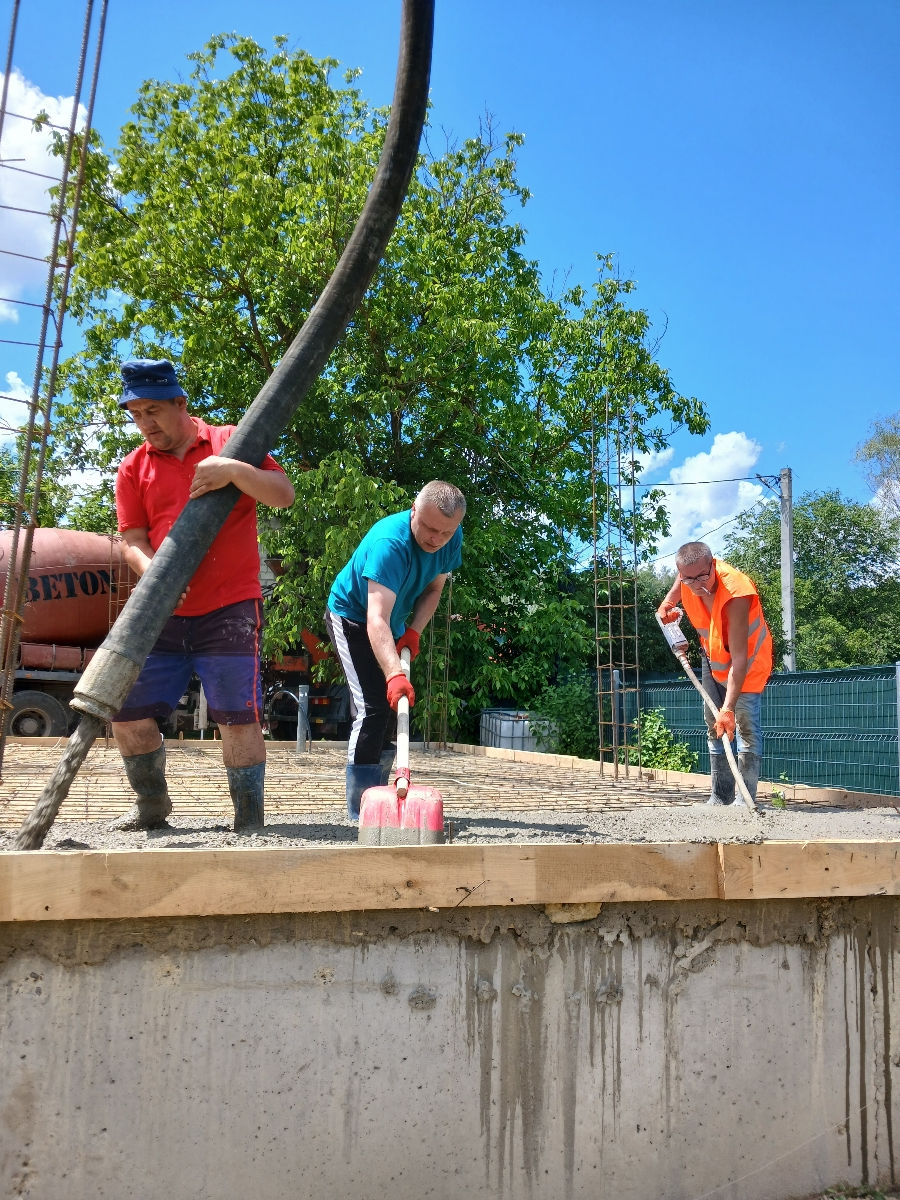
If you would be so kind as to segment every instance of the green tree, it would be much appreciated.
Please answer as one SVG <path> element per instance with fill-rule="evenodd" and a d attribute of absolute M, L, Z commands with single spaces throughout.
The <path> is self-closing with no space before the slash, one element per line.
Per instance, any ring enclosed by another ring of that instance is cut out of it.
<path fill-rule="evenodd" d="M 585 671 L 560 680 L 557 684 L 545 687 L 529 706 L 532 727 L 536 732 L 539 747 L 543 751 L 593 759 L 598 758 L 599 744 L 598 701 L 595 677 Z"/>
<path fill-rule="evenodd" d="M 115 534 L 118 529 L 115 505 L 113 482 L 111 478 L 106 478 L 98 484 L 82 488 L 77 491 L 68 505 L 65 518 L 66 525 L 74 529 L 105 534 Z"/>
<path fill-rule="evenodd" d="M 410 502 L 428 478 L 448 478 L 466 492 L 465 563 L 453 590 L 454 621 L 449 624 L 451 707 L 471 733 L 479 708 L 501 698 L 533 696 L 556 670 L 592 661 L 593 613 L 579 605 L 572 591 L 573 546 L 591 535 L 594 446 L 622 426 L 637 453 L 661 448 L 680 425 L 701 433 L 708 423 L 698 400 L 678 394 L 656 356 L 647 314 L 631 305 L 632 282 L 617 277 L 611 257 L 599 256 L 596 285 L 551 295 L 524 250 L 525 232 L 509 215 L 529 199 L 515 172 L 520 135 L 498 138 L 488 124 L 472 137 L 435 153 L 427 139 L 400 221 L 368 294 L 321 377 L 307 396 L 275 451 L 296 483 L 299 501 L 266 532 L 268 550 L 287 564 L 269 612 L 268 644 L 286 646 L 303 626 L 318 628 L 330 581 L 371 521 Z M 388 114 L 368 106 L 346 75 L 344 88 L 331 86 L 334 62 L 287 50 L 279 37 L 270 56 L 249 39 L 221 34 L 194 56 L 186 82 L 146 82 L 113 154 L 93 137 L 68 311 L 85 333 L 86 349 L 61 367 L 66 393 L 56 411 L 70 466 L 95 465 L 108 472 L 137 438 L 116 406 L 118 360 L 128 354 L 165 355 L 178 362 L 193 409 L 213 420 L 236 421 L 285 353 L 333 269 L 362 205 L 380 150 Z M 600 487 L 600 508 L 648 545 L 666 528 L 665 513 L 652 500 L 630 517 Z"/>
<path fill-rule="evenodd" d="M 36 509 L 32 514 L 31 507 L 34 495 L 34 482 L 37 464 L 37 447 L 30 461 L 29 480 L 24 494 L 25 512 L 19 511 L 19 502 L 22 459 L 20 451 L 23 435 L 20 435 L 17 446 L 11 444 L 0 446 L 0 528 L 11 528 L 17 520 L 26 525 L 32 522 L 41 526 L 53 526 L 59 524 L 64 517 L 72 490 L 64 481 L 62 477 L 45 467 L 44 477 Z"/>
<path fill-rule="evenodd" d="M 798 669 L 810 670 L 881 664 L 900 658 L 900 577 L 897 572 L 900 551 L 900 523 L 871 505 L 858 504 L 833 491 L 805 493 L 793 507 L 795 591 L 796 655 Z M 742 518 L 727 543 L 723 557 L 751 575 L 759 587 L 766 617 L 775 641 L 776 661 L 783 655 L 780 583 L 780 515 L 778 505 L 772 502 Z"/>
<path fill-rule="evenodd" d="M 856 460 L 862 464 L 869 484 L 883 506 L 896 518 L 900 518 L 900 411 L 887 418 L 873 423 L 868 438 L 856 448 Z"/>
<path fill-rule="evenodd" d="M 10 528 L 15 520 L 17 499 L 19 487 L 19 472 L 15 454 L 9 446 L 3 444 L 0 448 L 0 528 Z"/>

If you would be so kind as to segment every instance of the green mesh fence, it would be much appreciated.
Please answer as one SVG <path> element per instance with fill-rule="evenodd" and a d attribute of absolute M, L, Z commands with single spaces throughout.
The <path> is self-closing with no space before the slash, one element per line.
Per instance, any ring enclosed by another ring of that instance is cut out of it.
<path fill-rule="evenodd" d="M 764 743 L 762 775 L 766 779 L 889 795 L 899 795 L 897 668 L 890 666 L 835 671 L 801 672 L 773 675 L 763 695 L 762 716 Z M 700 697 L 688 679 L 682 678 L 642 678 L 639 693 L 627 707 L 627 719 L 633 721 L 638 701 L 642 709 L 663 709 L 667 725 L 678 740 L 686 742 L 699 754 L 698 772 L 709 772 L 709 758 Z"/>

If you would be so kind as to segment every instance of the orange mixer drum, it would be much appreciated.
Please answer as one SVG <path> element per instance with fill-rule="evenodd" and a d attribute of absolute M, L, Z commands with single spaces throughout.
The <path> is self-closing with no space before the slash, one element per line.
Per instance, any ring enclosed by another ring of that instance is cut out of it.
<path fill-rule="evenodd" d="M 79 646 L 98 645 L 105 637 L 138 578 L 122 560 L 122 543 L 119 537 L 66 529 L 38 528 L 33 531 L 33 546 L 27 573 L 21 641 Z M 0 600 L 4 597 L 14 534 L 0 530 Z M 20 559 L 25 537 L 24 531 L 19 534 L 18 550 Z"/>

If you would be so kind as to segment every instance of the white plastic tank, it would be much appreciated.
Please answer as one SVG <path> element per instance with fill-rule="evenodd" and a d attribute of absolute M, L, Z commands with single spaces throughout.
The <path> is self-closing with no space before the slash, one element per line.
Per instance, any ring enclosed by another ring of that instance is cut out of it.
<path fill-rule="evenodd" d="M 537 737 L 531 727 L 530 714 L 526 711 L 511 709 L 494 708 L 482 710 L 480 721 L 480 744 L 484 746 L 529 751 L 540 751 Z"/>

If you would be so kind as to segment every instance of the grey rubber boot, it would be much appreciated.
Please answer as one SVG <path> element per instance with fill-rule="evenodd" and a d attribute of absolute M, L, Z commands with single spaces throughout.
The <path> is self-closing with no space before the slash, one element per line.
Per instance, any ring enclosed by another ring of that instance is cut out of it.
<path fill-rule="evenodd" d="M 245 767 L 227 767 L 226 772 L 235 815 L 234 824 L 234 831 L 263 828 L 264 824 L 264 786 L 265 762 Z"/>
<path fill-rule="evenodd" d="M 161 745 L 156 751 L 139 755 L 123 756 L 123 762 L 129 783 L 138 798 L 130 810 L 110 824 L 109 829 L 125 831 L 150 830 L 165 826 L 172 808 L 165 777 L 166 746 Z"/>
<path fill-rule="evenodd" d="M 741 752 L 738 756 L 738 764 L 740 773 L 751 799 L 755 802 L 760 772 L 761 760 L 759 755 L 749 752 Z"/>
<path fill-rule="evenodd" d="M 369 788 L 382 785 L 382 763 L 372 764 L 348 764 L 346 768 L 346 796 L 348 819 L 358 822 L 360 813 L 360 805 L 363 792 Z"/>
<path fill-rule="evenodd" d="M 386 785 L 390 783 L 391 771 L 396 753 L 396 747 L 392 742 L 384 747 L 381 754 L 379 763 L 381 770 L 380 785 Z"/>
<path fill-rule="evenodd" d="M 735 779 L 728 761 L 724 753 L 718 754 L 710 753 L 711 789 L 711 794 L 706 803 L 715 806 L 723 806 L 733 804 L 735 796 Z"/>

